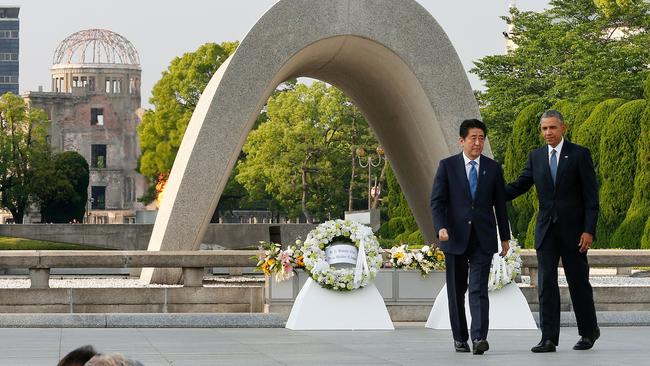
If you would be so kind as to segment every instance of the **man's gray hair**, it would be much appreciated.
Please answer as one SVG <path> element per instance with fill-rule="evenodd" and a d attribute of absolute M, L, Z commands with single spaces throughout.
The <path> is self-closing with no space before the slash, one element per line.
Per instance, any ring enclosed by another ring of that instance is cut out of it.
<path fill-rule="evenodd" d="M 565 123 L 563 116 L 560 111 L 555 110 L 552 109 L 545 111 L 542 115 L 540 119 L 540 124 L 543 119 L 548 118 L 553 118 L 553 117 L 557 118 L 560 123 L 564 125 Z"/>

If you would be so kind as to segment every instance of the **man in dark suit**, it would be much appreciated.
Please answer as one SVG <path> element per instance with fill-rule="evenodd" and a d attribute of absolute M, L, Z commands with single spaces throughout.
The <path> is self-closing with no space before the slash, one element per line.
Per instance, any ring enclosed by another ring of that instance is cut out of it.
<path fill-rule="evenodd" d="M 524 168 L 517 180 L 506 186 L 506 194 L 509 200 L 513 199 L 529 190 L 534 183 L 539 203 L 539 211 L 535 228 L 535 245 L 538 263 L 538 286 L 540 321 L 542 336 L 541 342 L 532 348 L 532 352 L 555 352 L 559 341 L 560 323 L 560 297 L 558 283 L 558 262 L 561 257 L 577 322 L 580 338 L 573 348 L 577 350 L 590 349 L 601 334 L 597 322 L 592 289 L 589 280 L 589 267 L 587 259 L 587 251 L 591 247 L 594 237 L 599 208 L 597 180 L 589 150 L 563 139 L 566 128 L 563 117 L 559 111 L 549 110 L 542 115 L 540 122 L 540 129 L 547 144 L 531 152 Z"/>
<path fill-rule="evenodd" d="M 447 289 L 450 321 L 454 340 L 454 344 L 456 352 L 469 352 L 467 324 L 465 312 L 465 293 L 468 288 L 468 270 L 469 272 L 469 303 L 472 320 L 470 329 L 474 354 L 482 354 L 490 348 L 487 339 L 489 320 L 488 277 L 493 254 L 498 251 L 497 222 L 502 243 L 501 256 L 505 255 L 509 249 L 510 234 L 507 215 L 502 168 L 493 160 L 481 154 L 484 146 L 487 129 L 484 123 L 476 119 L 464 120 L 460 127 L 460 144 L 463 150 L 460 154 L 441 160 L 433 183 L 431 203 L 434 224 L 439 240 L 439 246 L 445 254 Z"/>

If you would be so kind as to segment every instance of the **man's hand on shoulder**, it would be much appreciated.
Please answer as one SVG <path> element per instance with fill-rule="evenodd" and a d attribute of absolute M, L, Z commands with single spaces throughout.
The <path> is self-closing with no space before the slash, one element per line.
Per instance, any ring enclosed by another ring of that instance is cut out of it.
<path fill-rule="evenodd" d="M 444 228 L 439 230 L 438 237 L 440 241 L 448 241 L 449 239 L 449 238 L 448 234 L 447 229 Z"/>

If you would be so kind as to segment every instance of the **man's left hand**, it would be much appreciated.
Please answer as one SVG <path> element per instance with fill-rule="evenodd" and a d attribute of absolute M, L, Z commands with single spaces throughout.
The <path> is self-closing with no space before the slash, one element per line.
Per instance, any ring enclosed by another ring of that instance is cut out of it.
<path fill-rule="evenodd" d="M 509 243 L 509 241 L 501 241 L 501 245 L 502 251 L 501 249 L 500 255 L 501 257 L 505 257 L 507 254 L 510 248 Z"/>
<path fill-rule="evenodd" d="M 582 253 L 586 253 L 590 248 L 593 242 L 593 235 L 589 233 L 585 232 L 583 232 L 580 238 L 580 241 L 578 245 L 580 247 L 579 250 Z"/>

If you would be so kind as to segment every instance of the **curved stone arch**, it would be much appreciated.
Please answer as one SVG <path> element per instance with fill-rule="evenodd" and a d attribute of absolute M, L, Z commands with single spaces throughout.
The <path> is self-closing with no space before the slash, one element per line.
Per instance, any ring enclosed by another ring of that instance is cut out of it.
<path fill-rule="evenodd" d="M 458 125 L 464 118 L 478 118 L 479 109 L 464 70 L 448 37 L 431 15 L 415 1 L 343 0 L 281 0 L 265 13 L 249 32 L 233 55 L 222 65 L 206 87 L 192 116 L 173 166 L 149 245 L 149 250 L 197 250 L 215 208 L 248 134 L 267 99 L 281 82 L 295 77 L 312 77 L 335 85 L 347 94 L 361 110 L 383 147 L 426 241 L 432 241 L 434 237 L 429 199 L 434 173 L 440 159 L 458 151 Z M 179 280 L 179 272 L 143 270 L 142 278 L 147 281 L 171 283 Z"/>

